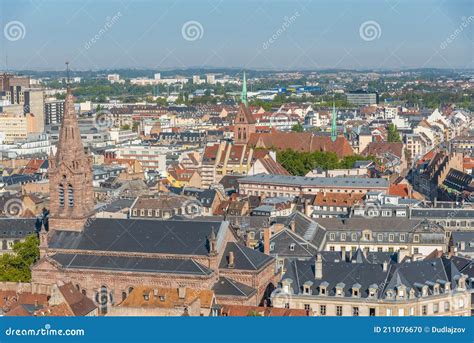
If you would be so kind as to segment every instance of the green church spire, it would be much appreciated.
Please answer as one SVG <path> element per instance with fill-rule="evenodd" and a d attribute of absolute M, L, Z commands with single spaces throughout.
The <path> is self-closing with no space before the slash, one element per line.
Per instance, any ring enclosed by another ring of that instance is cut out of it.
<path fill-rule="evenodd" d="M 332 117 L 331 134 L 331 141 L 334 142 L 336 141 L 337 135 L 336 117 L 337 117 L 335 106 L 335 102 L 333 101 Z"/>
<path fill-rule="evenodd" d="M 244 71 L 243 80 L 242 90 L 241 97 L 241 102 L 248 106 L 247 93 L 247 88 L 246 75 Z"/>

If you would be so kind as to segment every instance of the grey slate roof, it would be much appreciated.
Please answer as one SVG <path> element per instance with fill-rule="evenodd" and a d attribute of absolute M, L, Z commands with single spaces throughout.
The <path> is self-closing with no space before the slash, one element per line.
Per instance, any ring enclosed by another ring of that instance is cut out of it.
<path fill-rule="evenodd" d="M 458 269 L 449 259 L 441 258 L 436 259 L 416 261 L 389 265 L 387 271 L 383 271 L 383 266 L 380 264 L 323 261 L 322 271 L 322 279 L 316 279 L 314 272 L 315 259 L 303 261 L 297 260 L 286 263 L 287 270 L 282 279 L 290 278 L 293 282 L 291 286 L 294 294 L 303 294 L 303 284 L 308 281 L 312 282 L 311 289 L 313 295 L 319 295 L 320 285 L 324 282 L 328 283 L 327 290 L 328 296 L 336 296 L 336 285 L 343 283 L 345 285 L 343 291 L 346 297 L 352 297 L 352 286 L 360 284 L 360 296 L 364 298 L 368 297 L 370 287 L 377 285 L 379 299 L 386 298 L 386 291 L 402 284 L 407 287 L 407 292 L 412 288 L 415 292 L 415 296 L 420 296 L 422 285 L 429 285 L 429 295 L 433 292 L 432 285 L 436 282 L 441 285 L 445 282 L 452 282 L 460 276 Z M 444 293 L 443 286 L 439 292 Z"/>
<path fill-rule="evenodd" d="M 226 246 L 221 260 L 219 266 L 220 269 L 250 270 L 259 270 L 266 265 L 274 260 L 273 257 L 264 254 L 257 250 L 255 250 L 234 242 L 229 242 Z M 228 257 L 231 250 L 234 255 L 234 267 L 229 269 L 228 264 Z"/>
<path fill-rule="evenodd" d="M 50 257 L 64 267 L 70 269 L 79 269 L 102 270 L 132 272 L 155 273 L 178 274 L 183 274 L 205 276 L 212 274 L 211 270 L 191 259 L 148 258 L 113 256 L 103 256 L 80 254 L 68 254 L 58 253 Z"/>
<path fill-rule="evenodd" d="M 316 247 L 322 249 L 325 241 L 326 231 L 324 227 L 319 226 L 315 220 L 309 217 L 298 211 L 296 211 L 286 217 L 277 217 L 275 220 L 276 223 L 280 223 L 285 225 L 286 227 L 290 227 L 292 221 L 295 225 L 295 233 L 302 238 Z"/>
<path fill-rule="evenodd" d="M 0 238 L 16 238 L 20 239 L 32 234 L 35 232 L 35 226 L 36 218 L 27 219 L 19 218 L 0 218 Z"/>
<path fill-rule="evenodd" d="M 421 209 L 415 208 L 411 208 L 411 218 L 423 218 L 434 219 L 432 218 L 449 220 L 450 218 L 454 219 L 458 219 L 462 218 L 474 220 L 474 210 L 462 209 L 455 209 L 427 208 Z"/>
<path fill-rule="evenodd" d="M 217 296 L 239 296 L 248 298 L 249 297 L 256 293 L 256 289 L 228 278 L 224 277 L 220 277 L 217 281 L 212 288 Z"/>
<path fill-rule="evenodd" d="M 204 221 L 194 221 L 131 219 L 108 219 L 96 218 L 81 232 L 66 231 L 56 230 L 52 231 L 49 245 L 50 249 L 63 249 L 126 252 L 192 255 L 208 255 L 208 244 L 207 240 L 213 227 L 217 236 L 219 248 L 219 243 L 228 228 L 228 222 Z"/>
<path fill-rule="evenodd" d="M 325 187 L 349 187 L 354 188 L 361 187 L 359 188 L 374 187 L 389 187 L 389 181 L 385 179 L 379 178 L 342 177 L 312 177 L 294 176 L 280 175 L 258 174 L 251 176 L 247 176 L 238 180 L 239 184 L 246 183 L 254 183 L 261 184 L 268 183 L 286 185 L 304 186 Z"/>
<path fill-rule="evenodd" d="M 453 244 L 457 247 L 459 251 L 466 252 L 474 252 L 474 232 L 470 231 L 462 231 L 458 232 L 452 232 L 451 237 Z M 464 242 L 464 249 L 461 249 L 460 244 L 460 242 Z"/>
<path fill-rule="evenodd" d="M 314 256 L 318 249 L 313 245 L 303 239 L 295 233 L 288 229 L 284 229 L 272 236 L 270 240 L 270 243 L 273 248 L 270 252 L 273 255 L 277 255 L 278 257 L 293 258 L 310 258 Z"/>

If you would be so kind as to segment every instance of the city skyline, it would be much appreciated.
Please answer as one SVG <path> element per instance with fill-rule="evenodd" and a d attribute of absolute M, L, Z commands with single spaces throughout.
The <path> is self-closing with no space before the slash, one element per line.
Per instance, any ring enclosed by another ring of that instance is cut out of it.
<path fill-rule="evenodd" d="M 474 8 L 471 2 L 463 0 L 447 2 L 429 0 L 413 4 L 407 1 L 362 2 L 340 1 L 333 3 L 325 1 L 280 1 L 276 2 L 256 1 L 231 2 L 227 1 L 169 1 L 157 3 L 146 1 L 69 2 L 45 1 L 4 1 L 0 7 L 5 15 L 0 22 L 2 27 L 0 69 L 17 70 L 60 70 L 68 60 L 75 70 L 92 70 L 130 68 L 143 69 L 236 68 L 260 70 L 393 69 L 428 68 L 469 69 L 474 67 Z"/>

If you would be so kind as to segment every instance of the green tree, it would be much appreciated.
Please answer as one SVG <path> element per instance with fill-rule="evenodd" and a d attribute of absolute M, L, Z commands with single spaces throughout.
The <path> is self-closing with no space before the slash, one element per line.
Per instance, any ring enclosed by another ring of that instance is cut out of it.
<path fill-rule="evenodd" d="M 277 151 L 277 160 L 290 174 L 303 176 L 313 169 L 320 168 L 324 170 L 341 169 L 345 169 L 352 168 L 355 161 L 364 161 L 371 160 L 375 162 L 377 160 L 372 156 L 365 156 L 357 155 L 347 156 L 342 159 L 339 159 L 336 153 L 325 151 L 318 151 L 310 153 L 308 152 L 299 152 L 290 149 L 283 151 Z"/>
<path fill-rule="evenodd" d="M 23 282 L 31 282 L 31 265 L 39 259 L 39 242 L 36 235 L 30 235 L 22 242 L 15 243 L 13 247 L 13 253 L 5 253 L 0 258 L 0 281 Z"/>
<path fill-rule="evenodd" d="M 400 134 L 399 133 L 397 128 L 395 124 L 391 123 L 388 127 L 388 139 L 387 137 L 388 142 L 401 142 Z"/>
<path fill-rule="evenodd" d="M 291 130 L 294 132 L 303 132 L 304 130 L 304 129 L 301 123 L 298 123 L 294 125 Z"/>

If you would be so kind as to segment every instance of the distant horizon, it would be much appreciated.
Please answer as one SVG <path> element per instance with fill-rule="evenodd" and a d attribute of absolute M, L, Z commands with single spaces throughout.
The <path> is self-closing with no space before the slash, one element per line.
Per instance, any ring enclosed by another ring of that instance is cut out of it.
<path fill-rule="evenodd" d="M 183 71 L 200 70 L 204 72 L 214 72 L 218 73 L 219 70 L 234 71 L 242 72 L 243 71 L 252 72 L 285 73 L 295 73 L 299 72 L 303 73 L 314 72 L 323 72 L 327 73 L 332 72 L 354 72 L 358 73 L 371 72 L 381 73 L 400 72 L 447 71 L 445 72 L 474 72 L 474 68 L 454 68 L 430 67 L 418 68 L 414 67 L 398 68 L 363 68 L 359 69 L 343 68 L 331 68 L 313 69 L 309 68 L 293 69 L 276 69 L 254 68 L 246 68 L 230 66 L 231 67 L 194 67 L 192 66 L 184 68 L 177 67 L 159 68 L 151 68 L 145 67 L 141 68 L 133 67 L 119 67 L 111 69 L 104 68 L 98 69 L 75 69 L 74 66 L 70 66 L 70 71 L 74 73 L 81 73 L 92 72 L 96 73 L 103 72 L 129 71 L 164 72 L 176 72 Z M 66 72 L 66 67 L 62 68 L 54 69 L 0 69 L 0 73 L 17 73 L 24 72 L 45 73 L 50 72 L 55 73 Z"/>
<path fill-rule="evenodd" d="M 469 70 L 474 68 L 474 2 L 470 0 L 452 0 L 447 2 L 438 0 L 411 1 L 407 0 L 360 0 L 280 1 L 248 0 L 237 1 L 221 0 L 194 1 L 190 0 L 71 1 L 47 0 L 3 0 L 0 4 L 0 70 L 60 71 L 65 61 L 70 61 L 71 69 L 81 71 L 132 69 L 166 70 L 190 68 L 213 69 L 217 68 L 291 71 L 339 69 L 348 70 L 396 70 L 430 68 Z"/>

